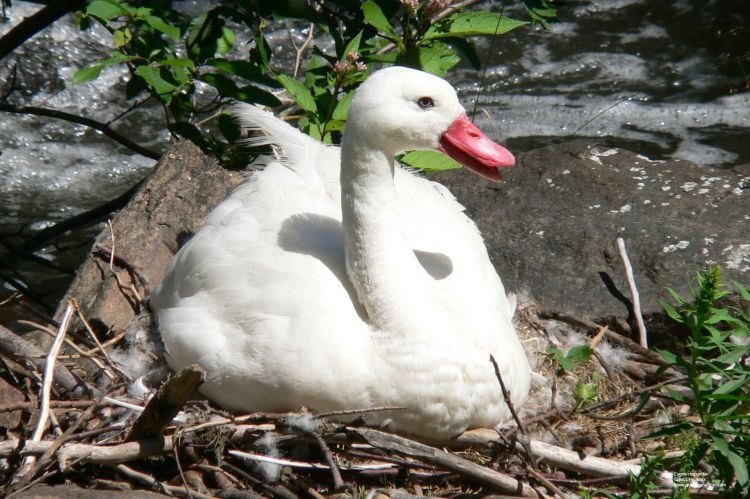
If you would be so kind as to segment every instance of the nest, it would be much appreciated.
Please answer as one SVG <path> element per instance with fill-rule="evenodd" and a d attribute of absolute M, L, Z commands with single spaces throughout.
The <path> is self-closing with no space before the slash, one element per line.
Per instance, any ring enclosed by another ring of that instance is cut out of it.
<path fill-rule="evenodd" d="M 351 424 L 333 421 L 343 414 L 312 414 L 303 410 L 287 414 L 228 414 L 204 400 L 192 398 L 203 374 L 193 367 L 165 379 L 154 393 L 147 388 L 148 377 L 160 372 L 160 354 L 147 324 L 101 343 L 76 303 L 70 300 L 58 328 L 26 322 L 27 326 L 56 339 L 46 352 L 38 349 L 25 337 L 0 327 L 2 405 L 0 417 L 6 440 L 0 443 L 0 479 L 5 493 L 55 495 L 87 488 L 99 491 L 151 491 L 159 494 L 198 497 L 406 497 L 419 496 L 472 497 L 498 493 L 528 496 L 575 496 L 603 489 L 628 496 L 629 473 L 639 474 L 641 458 L 659 452 L 673 457 L 684 451 L 684 438 L 644 439 L 685 409 L 660 396 L 663 387 L 679 388 L 681 373 L 660 369 L 662 359 L 620 334 L 581 318 L 540 311 L 531 300 L 521 300 L 516 323 L 534 373 L 529 402 L 516 409 L 517 419 L 504 428 L 471 430 L 447 443 L 421 442 L 367 426 L 367 415 Z M 595 353 L 566 372 L 549 352 L 551 346 L 563 352 L 588 343 Z M 651 495 L 670 494 L 675 486 L 669 472 L 657 473 Z M 692 491 L 710 496 L 714 493 L 705 489 Z"/>

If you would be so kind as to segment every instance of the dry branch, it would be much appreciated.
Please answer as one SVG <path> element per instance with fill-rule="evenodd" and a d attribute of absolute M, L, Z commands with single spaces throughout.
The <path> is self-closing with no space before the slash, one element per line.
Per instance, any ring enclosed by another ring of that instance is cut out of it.
<path fill-rule="evenodd" d="M 632 299 L 633 313 L 636 319 L 637 325 L 639 330 L 640 344 L 643 348 L 648 348 L 647 335 L 646 327 L 643 318 L 640 303 L 640 298 L 638 290 L 636 286 L 635 279 L 631 263 L 627 253 L 624 240 L 618 237 L 616 241 L 620 256 L 622 260 L 625 269 L 626 277 L 630 290 Z"/>
<path fill-rule="evenodd" d="M 164 430 L 183 407 L 188 400 L 203 382 L 205 375 L 205 371 L 197 365 L 191 365 L 182 370 L 163 384 L 150 400 L 135 422 L 126 439 L 128 442 L 160 436 Z"/>
<path fill-rule="evenodd" d="M 0 324 L 0 352 L 12 358 L 29 360 L 37 369 L 42 370 L 44 366 L 45 353 L 40 349 L 33 345 Z M 60 364 L 56 364 L 53 371 L 55 382 L 67 391 L 72 392 L 85 385 L 77 380 L 69 370 Z"/>
<path fill-rule="evenodd" d="M 370 445 L 382 449 L 410 456 L 453 472 L 470 479 L 475 482 L 494 490 L 504 493 L 535 497 L 536 493 L 526 484 L 509 476 L 490 469 L 444 451 L 403 437 L 368 428 L 353 428 L 352 431 L 364 438 Z"/>

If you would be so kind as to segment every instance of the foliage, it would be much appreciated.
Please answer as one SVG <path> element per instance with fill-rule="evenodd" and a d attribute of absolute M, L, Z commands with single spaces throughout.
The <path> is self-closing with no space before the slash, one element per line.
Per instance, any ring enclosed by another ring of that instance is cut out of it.
<path fill-rule="evenodd" d="M 704 460 L 714 467 L 715 475 L 722 483 L 726 490 L 745 497 L 750 493 L 748 470 L 750 463 L 750 447 L 747 443 L 750 436 L 750 345 L 747 340 L 750 333 L 750 292 L 737 282 L 733 283 L 734 294 L 722 285 L 719 267 L 697 277 L 697 289 L 693 290 L 694 299 L 690 301 L 669 289 L 678 306 L 664 304 L 665 310 L 674 321 L 687 327 L 690 333 L 687 343 L 689 357 L 684 358 L 667 351 L 659 352 L 669 365 L 687 371 L 690 396 L 675 390 L 668 390 L 671 399 L 690 407 L 694 417 L 683 418 L 669 425 L 653 436 L 671 435 L 688 433 L 694 435 L 682 460 L 682 468 L 686 471 L 695 470 L 699 462 Z M 744 306 L 722 305 L 720 301 L 732 295 Z"/>
<path fill-rule="evenodd" d="M 556 347 L 548 347 L 547 353 L 552 354 L 559 364 L 561 369 L 565 372 L 571 371 L 583 363 L 588 362 L 592 354 L 592 348 L 588 345 L 579 345 L 570 349 L 566 355 Z"/>
<path fill-rule="evenodd" d="M 126 99 L 134 100 L 142 96 L 157 100 L 164 107 L 170 131 L 175 135 L 190 139 L 222 160 L 228 160 L 232 149 L 227 147 L 240 139 L 234 121 L 220 111 L 227 101 L 236 100 L 276 107 L 282 104 L 280 90 L 285 89 L 299 110 L 298 125 L 309 134 L 326 142 L 335 142 L 343 129 L 353 90 L 376 65 L 408 65 L 442 76 L 460 61 L 459 53 L 478 68 L 480 62 L 468 36 L 502 34 L 529 23 L 491 12 L 454 12 L 444 0 L 319 1 L 304 2 L 298 1 L 260 2 L 241 0 L 217 3 L 206 12 L 192 17 L 176 9 L 167 0 L 149 1 L 92 0 L 79 17 L 79 25 L 85 29 L 93 22 L 101 23 L 111 32 L 113 49 L 108 57 L 76 72 L 74 82 L 80 83 L 95 78 L 108 66 L 126 65 L 131 73 L 126 88 Z M 271 22 L 295 23 L 313 31 L 308 55 L 302 57 L 307 47 L 296 47 L 298 57 L 294 68 L 283 70 L 273 60 L 266 34 Z M 543 0 L 524 0 L 532 20 L 543 21 L 554 16 L 554 11 Z M 252 42 L 247 50 L 237 43 L 238 33 L 252 33 Z M 321 35 L 334 43 L 331 50 L 322 50 Z M 411 164 L 423 165 L 425 158 L 417 156 Z M 218 118 L 216 126 L 205 126 L 213 118 Z M 441 168 L 457 166 L 443 162 Z"/>

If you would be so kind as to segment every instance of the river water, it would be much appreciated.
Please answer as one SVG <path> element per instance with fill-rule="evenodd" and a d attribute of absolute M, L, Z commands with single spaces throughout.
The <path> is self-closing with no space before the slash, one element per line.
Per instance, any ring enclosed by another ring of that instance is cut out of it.
<path fill-rule="evenodd" d="M 480 57 L 488 62 L 485 74 L 465 64 L 449 74 L 468 110 L 472 108 L 482 81 L 477 123 L 517 152 L 575 137 L 586 137 L 657 157 L 680 157 L 708 167 L 750 162 L 750 62 L 727 57 L 750 51 L 750 4 L 744 0 L 593 0 L 559 2 L 558 20 L 547 29 L 527 26 L 495 40 L 477 39 Z M 135 154 L 87 127 L 45 118 L 0 113 L 0 236 L 12 236 L 38 229 L 95 206 L 123 192 L 146 175 L 155 162 Z M 25 44 L 0 66 L 0 81 L 7 82 L 14 63 L 16 73 L 14 103 L 54 108 L 106 122 L 128 109 L 120 102 L 126 74 L 123 69 L 106 70 L 98 80 L 73 87 L 69 82 L 76 70 L 107 54 L 111 35 L 99 27 L 83 34 L 75 28 L 73 16 L 67 16 Z M 159 129 L 162 116 L 156 107 L 135 110 L 116 122 L 115 128 L 138 143 L 162 152 L 170 136 Z M 12 275 L 29 283 L 46 303 L 54 304 L 71 276 L 47 271 L 34 264 L 21 264 L 12 269 L 0 269 L 0 276 Z M 41 256 L 73 270 L 86 249 L 87 237 L 73 241 L 74 248 L 52 247 L 42 251 Z M 36 4 L 15 1 L 8 12 L 9 21 L 0 24 L 0 35 L 40 7 Z M 282 29 L 270 38 L 280 59 L 289 59 L 288 34 Z M 490 7 L 517 18 L 525 15 L 515 1 L 504 8 L 492 1 Z M 185 9 L 199 9 L 202 2 L 178 2 Z"/>

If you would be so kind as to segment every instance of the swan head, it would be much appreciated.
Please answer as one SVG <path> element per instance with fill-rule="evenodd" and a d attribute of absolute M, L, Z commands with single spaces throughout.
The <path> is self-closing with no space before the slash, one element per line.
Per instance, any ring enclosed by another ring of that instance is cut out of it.
<path fill-rule="evenodd" d="M 470 121 L 453 88 L 448 82 L 434 75 L 409 68 L 395 66 L 376 71 L 359 87 L 350 107 L 348 120 L 344 134 L 344 145 L 350 140 L 384 152 L 391 157 L 409 150 L 440 150 L 474 172 L 493 180 L 500 180 L 499 168 L 513 166 L 515 159 L 509 151 L 486 136 Z"/>

